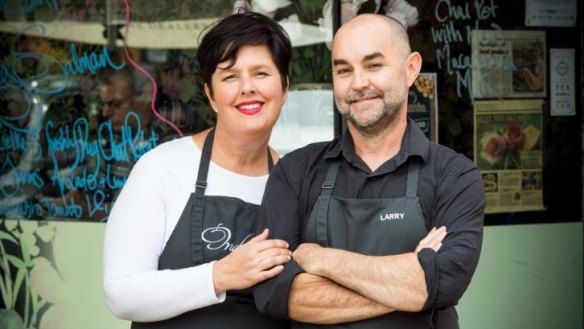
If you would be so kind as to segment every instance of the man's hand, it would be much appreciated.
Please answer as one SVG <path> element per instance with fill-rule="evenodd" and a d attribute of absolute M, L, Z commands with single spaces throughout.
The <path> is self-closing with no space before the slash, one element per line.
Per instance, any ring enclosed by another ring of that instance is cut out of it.
<path fill-rule="evenodd" d="M 444 239 L 447 233 L 445 225 L 437 229 L 433 228 L 427 235 L 427 236 L 420 241 L 415 250 L 415 253 L 417 253 L 423 249 L 428 248 L 432 249 L 436 252 L 441 248 L 443 239 Z"/>
<path fill-rule="evenodd" d="M 301 243 L 298 247 L 292 254 L 292 258 L 308 273 L 317 274 L 317 267 L 319 264 L 319 253 L 325 251 L 326 249 L 317 244 L 313 243 Z"/>

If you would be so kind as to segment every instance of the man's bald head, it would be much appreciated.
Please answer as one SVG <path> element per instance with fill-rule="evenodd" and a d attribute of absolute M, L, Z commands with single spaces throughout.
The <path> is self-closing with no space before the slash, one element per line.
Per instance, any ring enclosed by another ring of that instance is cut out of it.
<path fill-rule="evenodd" d="M 377 37 L 382 38 L 387 38 L 388 42 L 394 43 L 402 49 L 404 57 L 407 57 L 411 52 L 409 38 L 406 29 L 398 20 L 384 15 L 374 14 L 363 14 L 356 16 L 341 26 L 335 35 L 333 41 L 333 50 L 336 43 L 346 35 L 350 34 L 359 35 L 373 34 Z"/>

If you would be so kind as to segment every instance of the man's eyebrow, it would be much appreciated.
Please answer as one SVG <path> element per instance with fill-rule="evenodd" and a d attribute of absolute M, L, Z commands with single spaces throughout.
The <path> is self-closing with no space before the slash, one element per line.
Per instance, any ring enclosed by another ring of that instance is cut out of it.
<path fill-rule="evenodd" d="M 374 52 L 374 53 L 367 55 L 363 57 L 363 62 L 366 62 L 375 59 L 380 58 L 384 58 L 384 56 L 382 53 L 378 52 Z M 333 62 L 333 66 L 344 65 L 348 65 L 348 63 L 346 60 L 342 59 L 334 59 Z"/>
<path fill-rule="evenodd" d="M 368 61 L 379 58 L 384 58 L 384 55 L 382 53 L 378 52 L 375 52 L 369 55 L 364 56 L 363 62 L 364 61 Z"/>

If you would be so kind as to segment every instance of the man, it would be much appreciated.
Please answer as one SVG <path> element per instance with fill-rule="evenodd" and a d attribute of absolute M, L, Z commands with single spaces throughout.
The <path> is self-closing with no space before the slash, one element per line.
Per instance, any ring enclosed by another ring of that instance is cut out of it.
<path fill-rule="evenodd" d="M 153 112 L 151 108 L 151 84 L 144 81 L 137 81 L 136 77 L 143 77 L 145 75 L 126 65 L 118 70 L 111 68 L 102 69 L 97 76 L 98 83 L 99 97 L 101 104 L 101 116 L 110 122 L 113 133 L 124 135 L 124 128 L 133 135 L 138 134 L 146 140 L 153 140 L 159 144 L 179 137 L 178 128 L 183 134 L 204 129 L 206 125 L 195 111 L 188 111 L 186 106 L 175 97 L 169 97 L 163 84 L 159 90 L 155 106 L 157 113 Z M 166 71 L 160 70 L 162 81 L 168 80 Z"/>
<path fill-rule="evenodd" d="M 143 88 L 137 83 L 133 71 L 130 66 L 126 65 L 118 70 L 110 68 L 103 69 L 97 74 L 99 97 L 101 104 L 101 116 L 111 123 L 111 129 L 116 133 L 122 133 L 123 129 L 133 128 L 134 132 L 148 131 L 151 124 L 155 118 L 150 109 L 150 92 L 141 89 L 149 89 L 146 84 L 143 84 Z"/>
<path fill-rule="evenodd" d="M 458 328 L 458 320 L 454 308 L 468 285 L 478 262 L 482 240 L 484 209 L 484 190 L 479 172 L 470 160 L 445 147 L 430 143 L 415 123 L 407 118 L 407 95 L 420 70 L 422 61 L 419 53 L 411 52 L 406 31 L 400 23 L 388 17 L 376 15 L 360 15 L 343 25 L 334 38 L 332 51 L 334 95 L 339 112 L 347 121 L 348 132 L 328 143 L 316 143 L 286 155 L 271 172 L 258 221 L 258 231 L 267 226 L 274 237 L 288 240 L 294 259 L 286 265 L 282 274 L 255 287 L 256 304 L 260 311 L 295 320 L 294 328 L 311 328 L 329 324 L 333 328 Z"/>

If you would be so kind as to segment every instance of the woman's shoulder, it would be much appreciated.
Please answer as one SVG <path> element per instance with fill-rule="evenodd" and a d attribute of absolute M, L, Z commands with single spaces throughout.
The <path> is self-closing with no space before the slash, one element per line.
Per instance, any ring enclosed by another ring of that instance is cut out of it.
<path fill-rule="evenodd" d="M 161 144 L 144 154 L 138 161 L 136 165 L 146 166 L 151 168 L 158 167 L 163 167 L 167 168 L 177 166 L 181 166 L 184 164 L 192 164 L 195 159 L 200 155 L 200 151 L 190 136 L 186 136 L 184 137 L 178 138 Z"/>
<path fill-rule="evenodd" d="M 166 159 L 171 158 L 182 157 L 195 154 L 199 152 L 198 148 L 192 139 L 192 136 L 185 136 L 173 140 L 162 143 L 157 146 L 145 154 L 144 157 L 157 158 L 161 157 Z"/>

